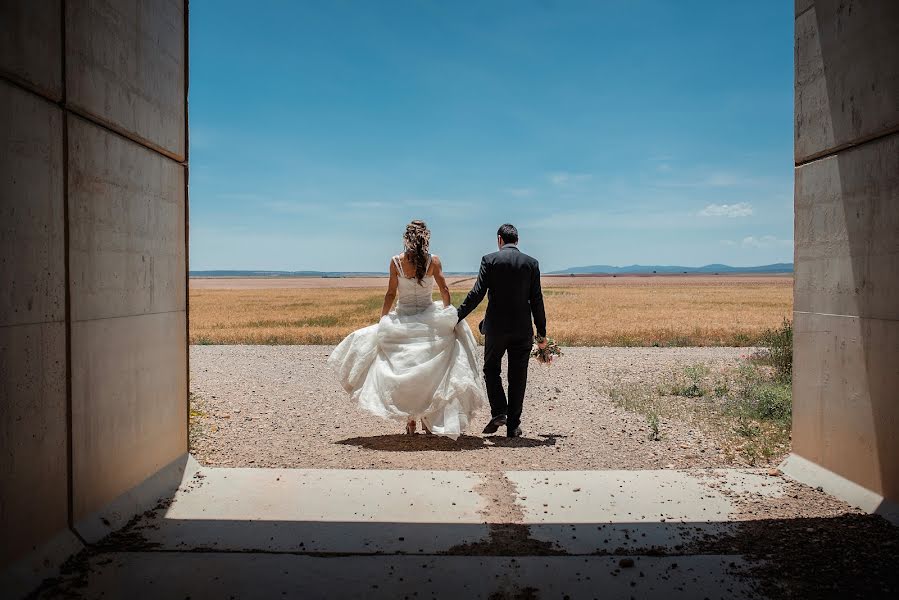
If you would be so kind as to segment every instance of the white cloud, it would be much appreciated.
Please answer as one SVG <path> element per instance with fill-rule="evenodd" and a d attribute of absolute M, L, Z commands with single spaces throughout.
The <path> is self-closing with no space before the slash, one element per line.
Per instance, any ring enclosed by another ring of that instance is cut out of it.
<path fill-rule="evenodd" d="M 746 217 L 753 214 L 753 208 L 751 204 L 743 202 L 732 204 L 710 204 L 698 212 L 698 216 L 709 217 L 727 217 L 731 218 Z"/>
<path fill-rule="evenodd" d="M 780 239 L 770 235 L 765 235 L 760 237 L 752 236 L 748 236 L 742 239 L 741 245 L 745 248 L 767 248 L 791 246 L 793 245 L 793 239 Z"/>
<path fill-rule="evenodd" d="M 592 178 L 592 175 L 583 173 L 559 172 L 549 174 L 549 180 L 553 185 L 560 186 L 566 186 L 580 183 L 588 181 Z"/>

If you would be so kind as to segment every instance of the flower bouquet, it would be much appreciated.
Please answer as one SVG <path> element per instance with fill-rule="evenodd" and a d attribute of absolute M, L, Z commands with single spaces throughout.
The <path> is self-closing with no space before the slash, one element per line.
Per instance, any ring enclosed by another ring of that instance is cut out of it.
<path fill-rule="evenodd" d="M 536 342 L 534 345 L 530 355 L 540 363 L 549 365 L 556 359 L 563 355 L 561 348 L 555 341 L 554 339 L 546 337 L 545 339 L 546 345 L 542 350 Z"/>

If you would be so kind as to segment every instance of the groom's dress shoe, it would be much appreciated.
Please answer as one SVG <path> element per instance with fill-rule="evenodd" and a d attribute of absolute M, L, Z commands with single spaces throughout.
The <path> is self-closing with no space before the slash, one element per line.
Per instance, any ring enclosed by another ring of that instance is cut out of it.
<path fill-rule="evenodd" d="M 487 424 L 483 430 L 483 434 L 491 434 L 497 432 L 500 426 L 505 425 L 507 419 L 505 415 L 499 415 L 499 416 L 492 418 L 490 422 Z"/>
<path fill-rule="evenodd" d="M 517 438 L 522 436 L 522 431 L 520 427 L 517 427 L 513 429 L 509 429 L 507 432 L 507 437 L 510 438 Z"/>

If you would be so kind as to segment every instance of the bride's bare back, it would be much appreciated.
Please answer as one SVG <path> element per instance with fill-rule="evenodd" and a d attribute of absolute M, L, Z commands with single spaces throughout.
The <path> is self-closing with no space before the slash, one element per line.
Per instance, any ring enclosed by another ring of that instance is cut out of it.
<path fill-rule="evenodd" d="M 415 279 L 415 266 L 404 253 L 392 258 L 390 262 L 390 273 L 387 291 L 381 313 L 382 317 L 388 314 L 396 301 L 401 278 L 407 281 L 414 281 L 416 286 L 420 283 Z M 425 272 L 425 278 L 432 278 L 439 290 L 445 307 L 451 306 L 451 295 L 443 273 L 442 264 L 438 256 L 430 255 Z M 421 282 L 430 289 L 431 282 Z"/>

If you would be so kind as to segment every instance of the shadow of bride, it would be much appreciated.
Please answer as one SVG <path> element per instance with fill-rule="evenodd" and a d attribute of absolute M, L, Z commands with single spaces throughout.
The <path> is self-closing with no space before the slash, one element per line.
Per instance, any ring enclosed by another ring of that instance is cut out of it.
<path fill-rule="evenodd" d="M 528 437 L 508 438 L 504 436 L 497 436 L 481 437 L 466 435 L 462 435 L 456 440 L 443 436 L 420 434 L 413 435 L 399 434 L 389 434 L 373 436 L 357 437 L 336 441 L 335 444 L 349 445 L 371 450 L 395 452 L 434 451 L 456 452 L 487 449 L 491 447 L 514 448 L 531 448 L 555 445 L 558 436 L 553 434 L 540 434 L 537 439 Z"/>

